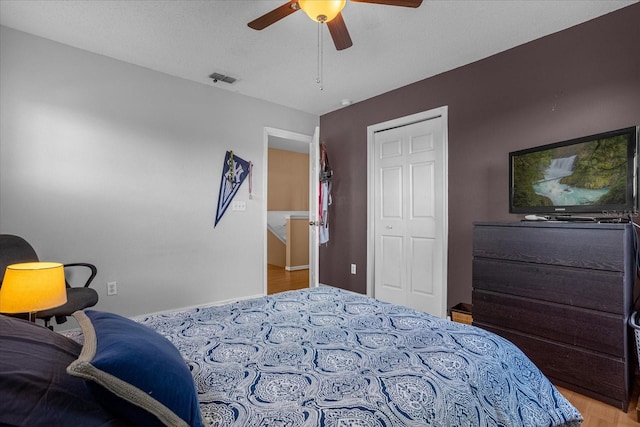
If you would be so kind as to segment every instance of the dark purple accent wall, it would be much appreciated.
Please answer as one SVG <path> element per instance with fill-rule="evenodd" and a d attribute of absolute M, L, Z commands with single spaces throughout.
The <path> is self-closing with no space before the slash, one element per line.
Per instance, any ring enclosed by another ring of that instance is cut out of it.
<path fill-rule="evenodd" d="M 367 223 L 367 126 L 443 106 L 448 106 L 449 157 L 448 305 L 471 301 L 472 225 L 475 221 L 521 220 L 521 216 L 508 214 L 508 155 L 511 151 L 640 124 L 640 4 L 634 4 L 605 16 L 531 42 L 482 60 L 392 91 L 319 117 L 321 142 L 326 144 L 334 174 L 332 193 L 334 201 L 329 214 L 331 237 L 329 244 L 320 248 L 320 282 L 366 294 Z M 350 263 L 358 264 L 357 275 L 350 275 Z"/>

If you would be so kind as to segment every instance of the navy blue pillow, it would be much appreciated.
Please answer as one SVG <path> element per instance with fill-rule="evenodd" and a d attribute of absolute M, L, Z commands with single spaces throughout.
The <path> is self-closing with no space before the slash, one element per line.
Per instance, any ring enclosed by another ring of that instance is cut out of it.
<path fill-rule="evenodd" d="M 81 353 L 81 345 L 44 327 L 28 321 L 0 315 L 0 425 L 23 426 L 79 426 L 92 427 L 123 426 L 127 424 L 102 406 L 89 391 L 85 381 L 67 374 L 66 369 Z"/>
<path fill-rule="evenodd" d="M 67 370 L 69 374 L 89 380 L 92 390 L 105 406 L 136 425 L 153 426 L 186 426 L 199 427 L 204 426 L 201 415 L 194 382 L 190 371 L 178 350 L 166 339 L 150 328 L 118 315 L 91 310 L 86 310 L 72 314 L 80 324 L 84 337 L 84 345 L 78 359 L 69 365 Z"/>

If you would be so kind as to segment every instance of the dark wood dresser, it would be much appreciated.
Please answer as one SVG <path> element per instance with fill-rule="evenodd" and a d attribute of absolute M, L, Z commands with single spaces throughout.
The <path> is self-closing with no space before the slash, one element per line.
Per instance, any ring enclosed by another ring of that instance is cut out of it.
<path fill-rule="evenodd" d="M 570 223 L 561 222 L 517 222 L 513 223 L 475 223 L 473 234 L 473 324 L 501 335 L 514 343 L 556 384 L 608 403 L 627 411 L 634 367 L 633 331 L 626 325 L 632 310 L 635 278 L 633 235 L 635 231 L 631 224 Z"/>

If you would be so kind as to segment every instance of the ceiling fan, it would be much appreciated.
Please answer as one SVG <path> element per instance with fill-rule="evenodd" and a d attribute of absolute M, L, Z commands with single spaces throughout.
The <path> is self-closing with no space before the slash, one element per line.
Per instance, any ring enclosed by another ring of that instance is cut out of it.
<path fill-rule="evenodd" d="M 256 30 L 261 30 L 273 24 L 283 18 L 301 9 L 313 20 L 322 23 L 326 23 L 337 50 L 342 50 L 352 46 L 352 41 L 342 16 L 341 11 L 346 4 L 346 0 L 291 0 L 281 6 L 271 11 L 248 23 L 249 27 Z M 393 6 L 399 6 L 416 8 L 421 5 L 422 0 L 350 0 L 354 2 L 369 3 Z"/>

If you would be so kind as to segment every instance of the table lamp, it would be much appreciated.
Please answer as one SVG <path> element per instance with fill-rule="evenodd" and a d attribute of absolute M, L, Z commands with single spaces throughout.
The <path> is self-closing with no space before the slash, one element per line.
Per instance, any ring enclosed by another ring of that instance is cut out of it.
<path fill-rule="evenodd" d="M 8 265 L 0 289 L 0 313 L 28 313 L 30 321 L 35 322 L 36 312 L 60 306 L 67 302 L 66 288 L 63 264 L 54 262 L 31 262 Z"/>

